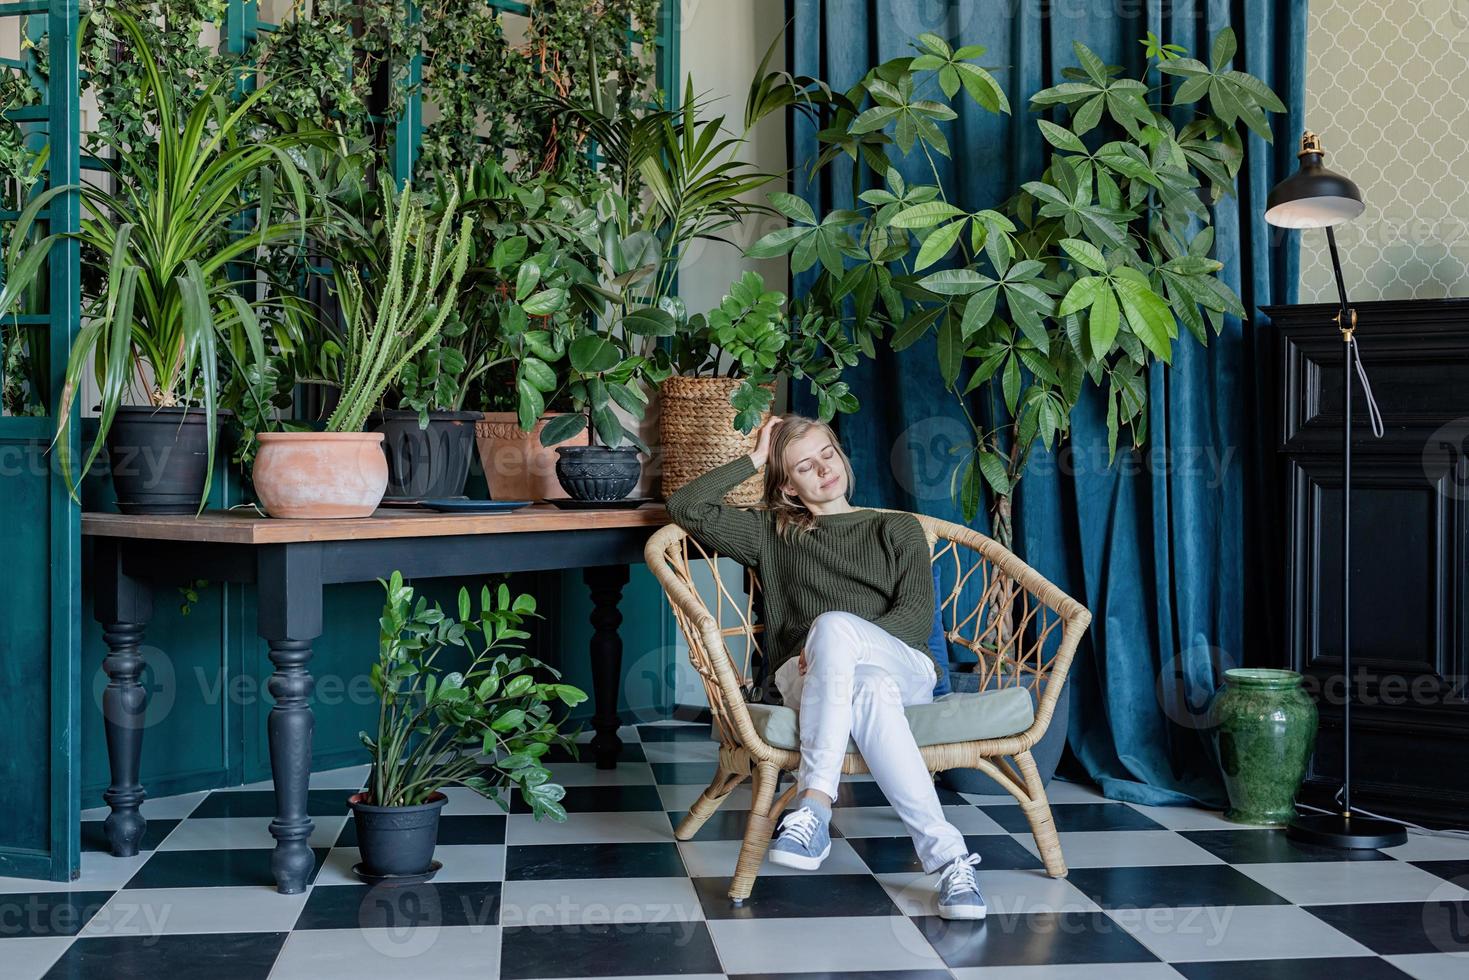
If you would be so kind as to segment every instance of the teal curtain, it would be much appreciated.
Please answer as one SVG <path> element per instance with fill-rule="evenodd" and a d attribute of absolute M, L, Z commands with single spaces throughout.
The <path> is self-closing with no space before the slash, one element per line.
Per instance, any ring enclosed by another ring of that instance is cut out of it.
<path fill-rule="evenodd" d="M 993 116 L 966 102 L 949 128 L 953 158 L 937 161 L 950 196 L 967 209 L 993 206 L 1043 170 L 1046 150 L 1028 106 L 1029 95 L 1063 80 L 1059 69 L 1075 64 L 1074 39 L 1136 78 L 1146 57 L 1140 41 L 1149 30 L 1205 59 L 1215 31 L 1230 24 L 1240 42 L 1235 64 L 1270 84 L 1290 111 L 1272 116 L 1273 144 L 1249 132 L 1237 196 L 1215 207 L 1216 255 L 1251 316 L 1243 323 L 1231 317 L 1207 349 L 1181 342 L 1172 368 L 1153 370 L 1148 447 L 1107 462 L 1104 399 L 1088 397 L 1077 407 L 1069 446 L 1035 456 L 1016 498 L 1015 542 L 1024 559 L 1090 608 L 1095 619 L 1071 675 L 1070 753 L 1109 797 L 1150 804 L 1224 803 L 1204 713 L 1225 669 L 1261 657 L 1278 642 L 1281 537 L 1272 496 L 1271 340 L 1261 305 L 1296 302 L 1297 237 L 1274 235 L 1262 218 L 1267 188 L 1292 171 L 1303 121 L 1306 0 L 1058 4 L 1036 0 L 792 0 L 789 51 L 792 70 L 846 88 L 882 60 L 911 53 L 910 39 L 929 30 L 957 45 L 980 44 L 1015 108 L 1012 116 Z M 931 336 L 927 342 L 860 364 L 850 377 L 863 409 L 836 425 L 856 472 L 855 503 L 901 507 L 957 520 L 959 512 L 948 496 L 949 448 L 968 438 L 954 394 L 943 389 Z M 794 188 L 821 211 L 850 201 L 850 172 L 836 165 L 812 182 L 807 170 L 818 149 L 814 125 L 797 118 L 789 133 Z M 792 410 L 815 415 L 814 399 L 796 383 L 791 393 Z M 930 180 L 924 161 L 910 161 L 912 179 Z M 803 275 L 792 286 L 797 296 L 809 280 Z"/>

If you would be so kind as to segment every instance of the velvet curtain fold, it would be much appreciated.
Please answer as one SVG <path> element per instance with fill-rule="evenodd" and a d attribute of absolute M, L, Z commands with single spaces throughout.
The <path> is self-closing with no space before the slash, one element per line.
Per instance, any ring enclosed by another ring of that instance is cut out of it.
<path fill-rule="evenodd" d="M 1225 803 L 1205 714 L 1225 668 L 1258 659 L 1279 640 L 1282 536 L 1272 494 L 1274 458 L 1270 329 L 1259 306 L 1297 301 L 1298 237 L 1274 235 L 1262 217 L 1268 187 L 1292 171 L 1303 125 L 1306 0 L 1099 0 L 791 0 L 790 68 L 845 89 L 881 60 L 912 53 L 909 41 L 928 30 L 958 45 L 978 44 L 1011 100 L 1013 115 L 993 116 L 966 102 L 948 129 L 953 155 L 936 161 L 951 199 L 968 210 L 994 206 L 1044 170 L 1047 149 L 1027 105 L 1030 95 L 1064 80 L 1059 69 L 1076 64 L 1071 42 L 1078 40 L 1134 78 L 1146 59 L 1141 41 L 1149 30 L 1206 61 L 1214 32 L 1230 24 L 1239 39 L 1235 65 L 1270 84 L 1290 111 L 1272 116 L 1273 144 L 1245 130 L 1246 156 L 1235 195 L 1212 208 L 1222 274 L 1251 314 L 1244 322 L 1228 316 L 1223 333 L 1203 349 L 1183 334 L 1172 368 L 1153 367 L 1148 444 L 1107 464 L 1105 400 L 1091 389 L 1076 409 L 1070 443 L 1050 454 L 1038 449 L 1016 496 L 1015 542 L 1024 559 L 1092 610 L 1094 622 L 1071 674 L 1070 752 L 1108 797 L 1149 804 Z M 862 410 L 834 423 L 855 469 L 854 503 L 919 510 L 956 521 L 960 511 L 948 495 L 953 448 L 966 446 L 969 433 L 955 395 L 943 388 L 932 338 L 861 364 L 849 376 Z M 809 164 L 819 151 L 814 125 L 797 118 L 789 130 L 793 188 L 821 211 L 850 204 L 850 173 L 841 162 L 810 181 Z M 814 399 L 796 383 L 791 390 L 791 410 L 815 416 Z M 926 160 L 907 160 L 905 178 L 932 181 Z M 809 272 L 792 283 L 795 296 L 811 281 Z"/>

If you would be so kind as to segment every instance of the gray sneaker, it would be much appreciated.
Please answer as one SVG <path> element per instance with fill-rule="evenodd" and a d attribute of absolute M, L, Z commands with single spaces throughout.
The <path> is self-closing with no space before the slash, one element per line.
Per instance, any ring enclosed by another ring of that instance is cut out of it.
<path fill-rule="evenodd" d="M 785 816 L 779 827 L 779 836 L 772 844 L 768 854 L 769 860 L 774 864 L 802 870 L 815 870 L 829 854 L 831 847 L 828 823 L 809 806 L 802 806 Z"/>
<path fill-rule="evenodd" d="M 946 919 L 983 919 L 986 915 L 985 901 L 978 887 L 973 867 L 982 860 L 979 854 L 972 853 L 953 860 L 941 873 L 938 886 L 939 894 L 937 906 L 939 915 Z"/>

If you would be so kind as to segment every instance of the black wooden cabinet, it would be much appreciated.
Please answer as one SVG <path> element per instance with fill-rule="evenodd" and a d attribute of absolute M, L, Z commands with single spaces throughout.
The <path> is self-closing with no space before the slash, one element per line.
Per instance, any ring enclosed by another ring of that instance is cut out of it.
<path fill-rule="evenodd" d="M 1385 437 L 1374 439 L 1359 387 L 1353 396 L 1352 635 L 1356 700 L 1353 710 L 1354 803 L 1405 819 L 1464 824 L 1469 823 L 1469 573 L 1469 299 L 1358 302 L 1358 345 L 1385 422 Z M 1341 435 L 1343 342 L 1334 322 L 1335 304 L 1264 307 L 1276 331 L 1278 499 L 1285 510 L 1284 649 L 1257 658 L 1303 672 L 1317 697 L 1322 723 L 1307 789 L 1335 788 L 1341 773 Z"/>

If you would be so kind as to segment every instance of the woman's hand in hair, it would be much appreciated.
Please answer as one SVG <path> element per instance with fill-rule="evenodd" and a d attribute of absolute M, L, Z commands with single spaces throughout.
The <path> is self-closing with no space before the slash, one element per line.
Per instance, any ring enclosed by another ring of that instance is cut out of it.
<path fill-rule="evenodd" d="M 768 458 L 771 438 L 776 429 L 783 423 L 783 416 L 771 416 L 757 431 L 757 441 L 755 449 L 749 454 L 756 469 L 763 468 Z"/>

